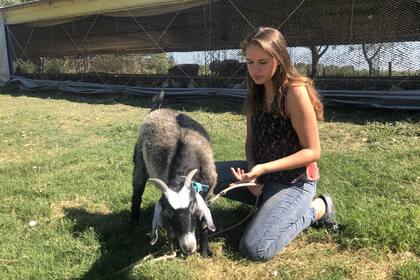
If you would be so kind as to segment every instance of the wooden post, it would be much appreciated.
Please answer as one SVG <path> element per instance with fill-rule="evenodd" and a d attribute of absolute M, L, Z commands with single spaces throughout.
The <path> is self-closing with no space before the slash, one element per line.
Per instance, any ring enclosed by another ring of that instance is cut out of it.
<path fill-rule="evenodd" d="M 0 85 L 4 85 L 6 82 L 10 80 L 10 66 L 9 62 L 7 41 L 6 39 L 7 37 L 5 23 L 4 19 L 3 14 L 0 14 Z"/>
<path fill-rule="evenodd" d="M 392 75 L 392 61 L 389 61 L 388 66 L 388 76 L 391 77 Z"/>

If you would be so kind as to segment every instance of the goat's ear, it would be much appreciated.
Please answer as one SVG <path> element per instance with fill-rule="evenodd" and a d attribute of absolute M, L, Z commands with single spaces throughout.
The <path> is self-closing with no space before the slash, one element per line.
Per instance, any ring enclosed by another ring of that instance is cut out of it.
<path fill-rule="evenodd" d="M 203 224 L 203 228 L 207 227 L 210 230 L 214 232 L 216 229 L 215 225 L 214 225 L 210 210 L 204 200 L 199 193 L 196 193 L 197 207 L 197 211 L 200 218 L 204 217 L 205 223 Z"/>
<path fill-rule="evenodd" d="M 158 188 L 164 193 L 166 193 L 169 189 L 168 187 L 164 182 L 157 178 L 150 178 L 152 179 L 148 179 L 152 182 L 152 184 Z"/>
<path fill-rule="evenodd" d="M 152 223 L 152 234 L 151 239 L 152 237 L 150 244 L 153 245 L 155 244 L 158 238 L 158 227 L 162 225 L 162 209 L 161 204 L 159 201 L 155 206 L 153 218 Z"/>
<path fill-rule="evenodd" d="M 185 180 L 183 188 L 184 187 L 189 187 L 191 186 L 191 182 L 193 177 L 198 170 L 199 169 L 194 169 L 190 171 Z"/>

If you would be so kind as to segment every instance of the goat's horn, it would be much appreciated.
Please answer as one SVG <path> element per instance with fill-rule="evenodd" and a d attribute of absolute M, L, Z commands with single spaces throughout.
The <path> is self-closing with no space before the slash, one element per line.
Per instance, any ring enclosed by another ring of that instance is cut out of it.
<path fill-rule="evenodd" d="M 166 193 L 169 189 L 167 185 L 161 180 L 157 178 L 150 178 L 152 179 L 148 179 L 153 183 L 153 185 L 160 189 L 163 193 Z"/>
<path fill-rule="evenodd" d="M 185 186 L 189 187 L 191 184 L 192 179 L 195 174 L 198 170 L 199 169 L 194 169 L 190 171 L 186 178 L 184 183 L 184 187 L 187 187 Z"/>

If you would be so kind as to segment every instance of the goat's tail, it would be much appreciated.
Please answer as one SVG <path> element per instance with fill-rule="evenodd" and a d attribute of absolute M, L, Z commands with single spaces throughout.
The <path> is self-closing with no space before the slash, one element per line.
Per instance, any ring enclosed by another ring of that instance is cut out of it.
<path fill-rule="evenodd" d="M 151 111 L 157 110 L 158 108 L 159 110 L 162 105 L 164 96 L 164 92 L 163 89 L 160 93 L 153 96 L 151 107 Z"/>

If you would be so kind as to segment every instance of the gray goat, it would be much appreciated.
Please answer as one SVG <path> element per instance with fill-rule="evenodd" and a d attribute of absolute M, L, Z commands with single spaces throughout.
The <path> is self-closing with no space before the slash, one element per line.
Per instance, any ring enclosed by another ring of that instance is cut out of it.
<path fill-rule="evenodd" d="M 215 229 L 210 211 L 201 195 L 191 187 L 192 178 L 196 181 L 209 186 L 207 197 L 212 196 L 217 177 L 211 144 L 207 133 L 201 125 L 186 115 L 169 109 L 159 109 L 163 96 L 162 92 L 159 97 L 155 97 L 151 113 L 147 116 L 142 125 L 134 153 L 133 190 L 131 214 L 133 220 L 139 220 L 140 206 L 146 182 L 150 176 L 152 184 L 162 191 L 162 195 L 155 207 L 152 225 L 152 245 L 156 243 L 158 226 L 169 224 L 172 232 L 178 240 L 181 249 L 184 254 L 191 254 L 197 249 L 195 234 L 196 225 L 199 225 L 200 239 L 200 252 L 202 256 L 211 256 L 212 252 L 208 249 L 208 230 L 214 231 Z"/>

